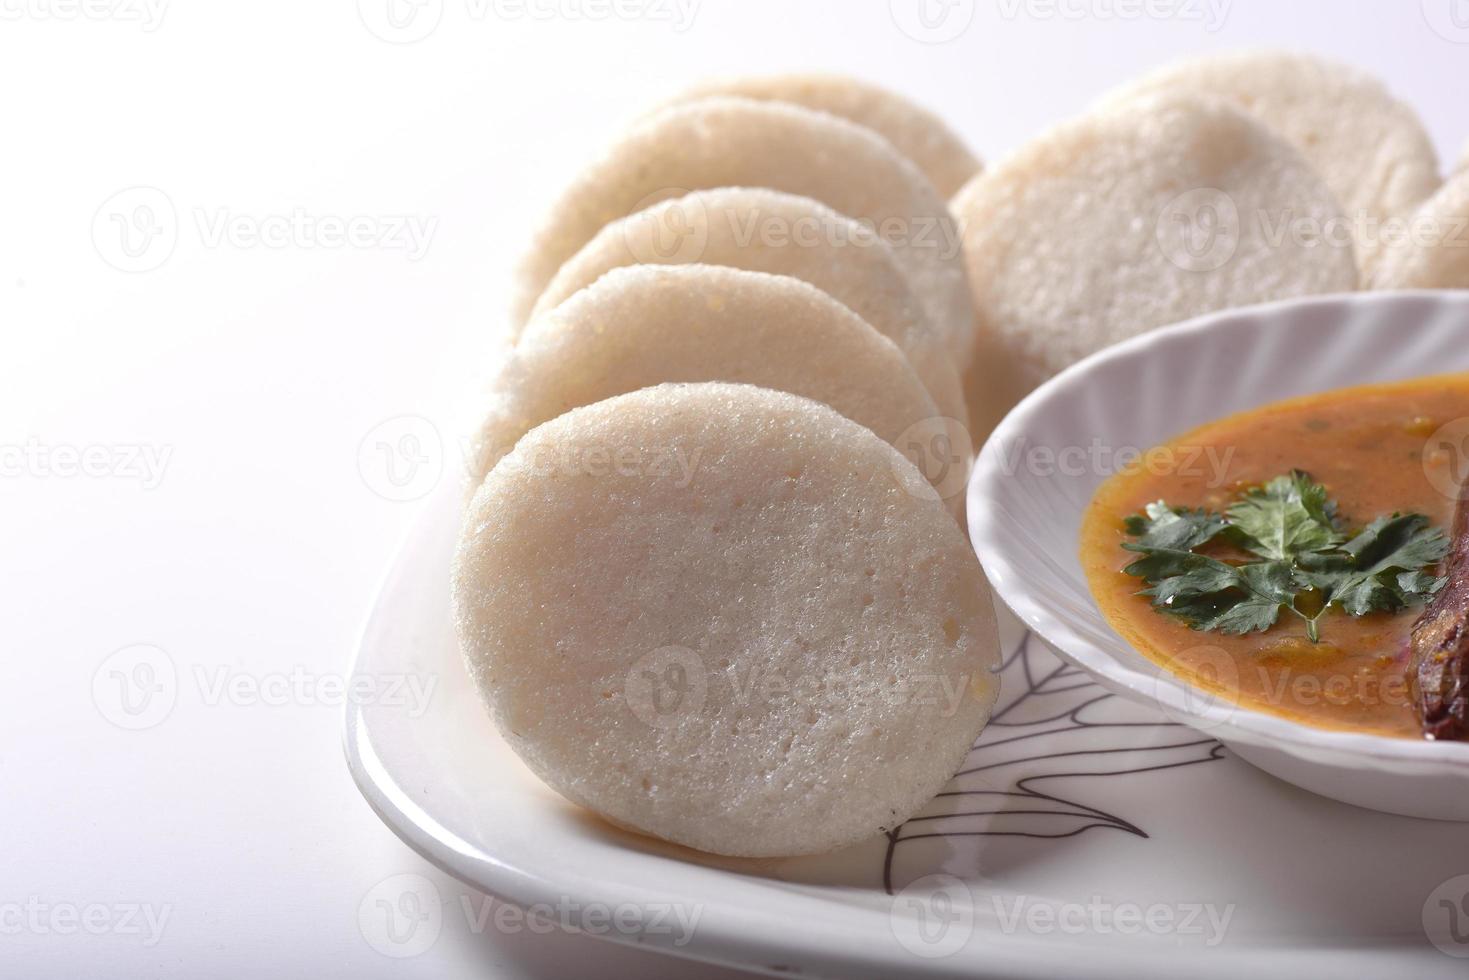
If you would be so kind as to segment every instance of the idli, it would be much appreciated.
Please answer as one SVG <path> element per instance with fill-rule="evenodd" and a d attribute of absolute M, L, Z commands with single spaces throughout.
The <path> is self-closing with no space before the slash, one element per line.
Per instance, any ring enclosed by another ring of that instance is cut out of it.
<path fill-rule="evenodd" d="M 967 423 L 967 413 L 953 361 L 907 281 L 891 248 L 867 228 L 810 198 L 755 188 L 720 188 L 669 200 L 607 225 L 579 253 L 562 266 L 535 306 L 532 316 L 545 313 L 614 268 L 642 264 L 702 263 L 790 276 L 812 284 L 842 303 L 895 343 L 906 354 L 943 414 Z"/>
<path fill-rule="evenodd" d="M 657 386 L 571 411 L 531 431 L 485 480 L 466 517 L 453 570 L 453 617 L 470 674 L 506 741 L 548 786 L 618 825 L 712 853 L 761 857 L 827 852 L 897 827 L 935 795 L 959 767 L 991 713 L 997 690 L 998 642 L 989 588 L 964 535 L 941 506 L 910 491 L 921 479 L 908 460 L 868 430 L 815 401 L 746 385 L 696 384 Z"/>
<path fill-rule="evenodd" d="M 552 311 L 532 321 L 492 386 L 494 399 L 476 441 L 472 479 L 477 483 L 529 430 L 573 408 L 660 383 L 718 381 L 748 383 L 801 395 L 828 405 L 895 445 L 923 439 L 942 416 L 903 353 L 860 317 L 814 286 L 790 277 L 696 264 L 684 266 L 636 266 L 614 269 Z M 966 446 L 951 445 L 952 466 L 937 468 L 922 460 L 935 489 L 957 508 L 970 459 Z"/>
<path fill-rule="evenodd" d="M 1463 170 L 1454 176 L 1406 222 L 1399 239 L 1385 248 L 1372 278 L 1372 289 L 1469 289 L 1469 170 Z"/>
<path fill-rule="evenodd" d="M 1110 95 L 1110 101 L 1144 95 L 1188 93 L 1225 99 L 1256 117 L 1297 148 L 1324 179 L 1356 231 L 1360 267 L 1370 269 L 1381 249 L 1381 226 L 1385 221 L 1411 213 L 1437 189 L 1440 183 L 1437 153 L 1419 117 L 1411 107 L 1395 98 L 1379 81 L 1354 68 L 1314 56 L 1270 51 L 1244 51 L 1191 59 L 1160 69 Z"/>
<path fill-rule="evenodd" d="M 764 187 L 813 198 L 854 219 L 868 223 L 894 250 L 914 289 L 961 365 L 967 364 L 973 333 L 973 320 L 956 229 L 943 199 L 915 166 L 870 130 L 830 115 L 790 105 L 735 98 L 709 98 L 664 109 L 641 122 L 579 176 L 557 202 L 534 237 L 519 271 L 519 293 L 512 310 L 513 322 L 522 324 L 559 268 L 610 222 L 693 190 L 732 186 Z"/>
<path fill-rule="evenodd" d="M 843 75 L 815 73 L 792 73 L 708 80 L 684 93 L 679 100 L 724 95 L 790 103 L 838 116 L 875 131 L 917 165 L 944 198 L 950 197 L 981 169 L 982 164 L 942 119 L 909 99 L 883 87 Z"/>
<path fill-rule="evenodd" d="M 1328 188 L 1303 157 L 1261 123 L 1222 102 L 1179 96 L 1136 100 L 1056 127 L 973 180 L 955 200 L 981 328 L 981 345 L 966 384 L 977 440 L 1019 397 L 1056 372 L 1097 350 L 1162 325 L 1237 305 L 1357 288 L 1357 276 L 1350 236 L 1330 242 L 1322 229 L 1341 228 L 1341 214 Z"/>

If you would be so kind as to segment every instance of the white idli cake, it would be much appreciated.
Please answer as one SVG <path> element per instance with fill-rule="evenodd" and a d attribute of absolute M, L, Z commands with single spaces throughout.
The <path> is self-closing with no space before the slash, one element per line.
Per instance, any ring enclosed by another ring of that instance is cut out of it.
<path fill-rule="evenodd" d="M 906 437 L 946 431 L 938 409 L 901 351 L 854 313 L 815 287 L 790 277 L 699 264 L 684 266 L 639 266 L 616 269 L 531 324 L 493 386 L 492 406 L 477 437 L 471 479 L 476 482 L 532 428 L 570 409 L 660 383 L 718 381 L 755 384 L 808 397 L 828 405 L 897 446 Z M 930 476 L 953 508 L 958 508 L 970 452 L 955 444 L 953 469 L 935 468 Z"/>
<path fill-rule="evenodd" d="M 666 199 L 696 190 L 733 186 L 763 187 L 814 198 L 849 217 L 869 223 L 893 248 L 915 291 L 961 365 L 968 362 L 973 336 L 973 318 L 955 226 L 943 199 L 917 168 L 874 132 L 830 115 L 784 104 L 737 98 L 709 98 L 665 109 L 642 121 L 591 165 L 565 191 L 535 235 L 519 272 L 519 295 L 512 308 L 512 322 L 522 324 L 559 269 L 609 223 Z"/>
<path fill-rule="evenodd" d="M 1097 350 L 1157 327 L 1233 306 L 1357 288 L 1357 273 L 1350 239 L 1335 244 L 1290 233 L 1293 220 L 1319 230 L 1340 222 L 1341 212 L 1323 180 L 1298 152 L 1264 125 L 1221 101 L 1176 96 L 1133 100 L 1054 128 L 973 180 L 953 202 L 964 233 L 966 258 L 981 326 L 977 359 L 965 382 L 977 440 L 1018 400 L 1047 377 Z"/>
<path fill-rule="evenodd" d="M 1469 289 L 1469 170 L 1460 170 L 1407 221 L 1403 239 L 1384 249 L 1374 272 L 1371 285 L 1377 289 Z"/>
<path fill-rule="evenodd" d="M 833 850 L 896 827 L 934 796 L 955 772 L 988 718 L 996 695 L 997 636 L 989 589 L 968 542 L 945 510 L 918 489 L 923 479 L 904 457 L 866 428 L 811 400 L 748 386 L 698 384 L 650 388 L 572 411 L 530 432 L 484 481 L 466 518 L 453 574 L 455 622 L 471 675 L 505 738 L 532 770 L 559 793 L 623 826 L 705 851 L 740 856 L 784 856 Z"/>
<path fill-rule="evenodd" d="M 817 287 L 856 313 L 904 352 L 944 415 L 967 423 L 967 412 L 953 359 L 908 282 L 891 247 L 863 226 L 813 199 L 759 188 L 719 188 L 666 201 L 607 225 L 560 270 L 537 302 L 532 316 L 544 314 L 613 269 L 632 265 L 701 263 L 796 277 Z"/>
<path fill-rule="evenodd" d="M 836 115 L 875 131 L 916 164 L 944 198 L 950 197 L 982 168 L 981 162 L 941 118 L 904 96 L 882 87 L 849 76 L 819 73 L 788 73 L 782 74 L 732 77 L 705 81 L 682 94 L 681 100 L 719 95 L 785 102 Z"/>
<path fill-rule="evenodd" d="M 1160 69 L 1110 95 L 1109 102 L 1144 95 L 1188 93 L 1224 99 L 1259 119 L 1293 145 L 1324 178 L 1358 235 L 1358 258 L 1363 269 L 1371 269 L 1381 246 L 1383 222 L 1410 214 L 1440 186 L 1437 153 L 1417 113 L 1390 93 L 1380 82 L 1360 70 L 1314 56 L 1272 51 L 1243 51 L 1192 59 Z"/>

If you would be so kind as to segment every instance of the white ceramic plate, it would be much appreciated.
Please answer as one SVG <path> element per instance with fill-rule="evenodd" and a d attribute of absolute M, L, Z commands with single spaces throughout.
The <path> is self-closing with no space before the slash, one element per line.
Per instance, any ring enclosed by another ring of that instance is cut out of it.
<path fill-rule="evenodd" d="M 1102 689 L 1008 622 L 1001 711 L 945 794 L 893 835 L 829 856 L 785 861 L 737 861 L 712 858 L 615 830 L 544 789 L 498 738 L 463 673 L 449 619 L 448 568 L 458 524 L 458 493 L 446 484 L 429 505 L 387 580 L 364 634 L 354 672 L 375 690 L 390 690 L 408 675 L 435 692 L 424 710 L 383 701 L 348 708 L 344 741 L 350 769 L 369 803 L 403 840 L 455 877 L 524 906 L 544 905 L 559 920 L 595 935 L 643 944 L 685 957 L 789 977 L 1133 977 L 1145 975 L 1288 977 L 1382 975 L 1462 977 L 1465 964 L 1437 949 L 1469 954 L 1469 933 L 1454 944 L 1450 908 L 1466 907 L 1461 928 L 1468 929 L 1469 864 L 1461 827 L 1387 816 L 1328 802 L 1262 775 L 1233 758 L 1211 739 Z M 409 915 L 373 932 L 392 955 L 413 955 L 423 938 Z M 377 897 L 422 913 L 405 895 Z M 621 912 L 627 930 L 607 926 L 606 915 Z M 441 917 L 462 914 L 446 904 Z"/>
<path fill-rule="evenodd" d="M 968 504 L 971 538 L 1000 597 L 1048 644 L 1111 690 L 1162 708 L 1167 714 L 1224 741 L 1238 755 L 1291 782 L 1336 799 L 1395 813 L 1469 821 L 1469 744 L 1429 742 L 1319 729 L 1236 705 L 1193 689 L 1134 650 L 1110 628 L 1092 599 L 1078 556 L 1078 535 L 1084 509 L 1100 483 L 1111 474 L 1119 449 L 1146 449 L 1213 419 L 1285 398 L 1360 384 L 1469 370 L 1469 291 L 1330 297 L 1228 311 L 1136 338 L 1085 360 L 1043 385 L 1007 417 L 983 449 L 970 485 Z"/>

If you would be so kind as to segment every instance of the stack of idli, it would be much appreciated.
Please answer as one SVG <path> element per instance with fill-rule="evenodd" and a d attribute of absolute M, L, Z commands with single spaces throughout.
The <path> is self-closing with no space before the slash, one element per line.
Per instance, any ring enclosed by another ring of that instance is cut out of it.
<path fill-rule="evenodd" d="M 1433 146 L 1416 114 L 1368 75 L 1312 56 L 1249 51 L 1167 66 L 1104 97 L 986 168 L 940 118 L 891 91 L 847 78 L 802 74 L 716 80 L 686 91 L 642 116 L 570 182 L 533 234 L 515 278 L 510 354 L 494 375 L 472 452 L 470 499 L 453 575 L 456 624 L 472 678 L 508 742 L 548 785 L 620 826 L 712 852 L 767 856 L 827 851 L 898 826 L 935 794 L 960 764 L 994 706 L 997 642 L 987 584 L 961 529 L 963 491 L 974 448 L 1032 388 L 1089 354 L 1164 325 L 1235 306 L 1367 288 L 1469 288 L 1469 167 L 1443 181 Z"/>
<path fill-rule="evenodd" d="M 1365 288 L 1469 288 L 1469 185 L 1462 170 L 1445 186 L 1433 146 L 1418 116 L 1376 80 L 1354 69 L 1313 56 L 1268 51 L 1218 54 L 1168 66 L 1101 98 L 1091 111 L 1050 129 L 972 179 L 951 202 L 962 229 L 980 342 L 964 382 L 975 432 L 985 432 L 1028 391 L 1084 356 L 1157 327 L 1235 306 Z"/>
<path fill-rule="evenodd" d="M 957 519 L 972 451 L 962 378 L 980 344 L 957 228 L 945 198 L 980 165 L 941 121 L 894 94 L 845 78 L 734 79 L 688 93 L 645 116 L 570 183 L 534 235 L 518 274 L 510 354 L 495 374 L 472 454 L 470 498 L 452 578 L 456 624 L 471 676 L 506 740 L 546 784 L 617 825 L 692 847 L 731 855 L 779 856 L 832 850 L 895 828 L 933 797 L 958 768 L 987 720 L 997 694 L 997 633 L 988 585 Z"/>

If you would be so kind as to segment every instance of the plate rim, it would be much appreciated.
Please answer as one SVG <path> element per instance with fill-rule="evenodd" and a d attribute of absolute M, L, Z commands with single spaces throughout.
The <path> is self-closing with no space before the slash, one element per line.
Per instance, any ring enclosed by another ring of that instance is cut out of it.
<path fill-rule="evenodd" d="M 891 911 L 842 905 L 840 920 L 830 915 L 834 903 L 805 890 L 811 886 L 688 862 L 680 866 L 710 882 L 761 891 L 782 886 L 779 912 L 756 902 L 742 904 L 714 891 L 694 897 L 659 883 L 616 881 L 563 868 L 555 875 L 529 861 L 485 850 L 446 829 L 397 779 L 377 754 L 364 708 L 349 699 L 342 712 L 342 746 L 350 776 L 371 809 L 404 844 L 446 874 L 467 885 L 523 907 L 570 897 L 583 904 L 700 902 L 705 907 L 694 940 L 680 948 L 667 935 L 588 931 L 583 934 L 680 958 L 759 974 L 888 978 L 898 971 L 906 976 L 942 978 L 1005 977 L 1020 980 L 1049 980 L 1058 975 L 1101 978 L 1130 977 L 1171 950 L 1140 943 L 1056 942 L 1054 938 L 976 929 L 966 945 L 983 953 L 923 959 L 902 949 L 892 931 Z M 1284 950 L 1266 945 L 1211 949 L 1188 962 L 1192 976 L 1232 978 L 1249 968 L 1263 976 L 1296 975 L 1281 967 L 1280 957 L 1310 956 L 1315 963 L 1391 962 L 1396 954 L 1392 946 L 1374 945 L 1349 953 L 1339 947 L 1317 942 Z M 405 562 L 418 539 L 439 515 L 433 509 L 441 493 L 434 491 L 411 523 L 377 592 L 360 634 L 349 676 L 355 678 L 384 611 L 384 602 L 405 574 Z M 457 499 L 439 505 L 457 507 Z M 808 924 L 792 930 L 792 921 Z"/>

